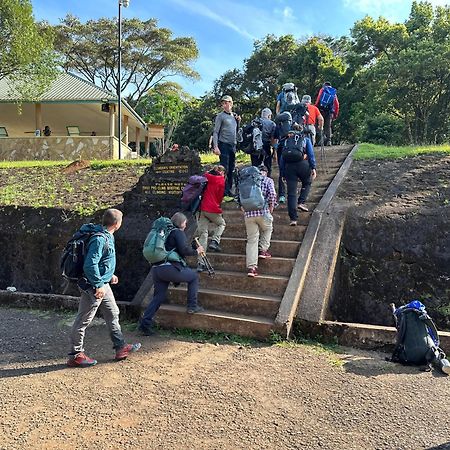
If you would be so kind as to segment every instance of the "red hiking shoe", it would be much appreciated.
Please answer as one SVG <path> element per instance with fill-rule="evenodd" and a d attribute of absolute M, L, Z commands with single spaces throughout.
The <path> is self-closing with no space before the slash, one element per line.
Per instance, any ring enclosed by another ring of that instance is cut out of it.
<path fill-rule="evenodd" d="M 129 354 L 138 351 L 141 347 L 141 343 L 136 343 L 132 344 L 127 344 L 123 347 L 120 349 L 116 350 L 115 360 L 119 361 L 127 358 Z"/>
<path fill-rule="evenodd" d="M 85 353 L 81 352 L 68 359 L 67 364 L 68 367 L 81 367 L 81 368 L 93 366 L 97 364 L 97 360 L 88 357 Z"/>
<path fill-rule="evenodd" d="M 272 256 L 268 251 L 264 251 L 262 249 L 259 253 L 259 258 L 263 259 L 267 259 L 272 257 Z"/>

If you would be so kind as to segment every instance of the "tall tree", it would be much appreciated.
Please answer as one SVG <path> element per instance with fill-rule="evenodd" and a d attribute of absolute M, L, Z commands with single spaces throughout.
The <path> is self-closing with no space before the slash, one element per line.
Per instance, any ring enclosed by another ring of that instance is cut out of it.
<path fill-rule="evenodd" d="M 128 101 L 133 105 L 137 104 L 142 96 L 150 89 L 170 76 L 179 75 L 198 80 L 199 75 L 190 65 L 198 56 L 198 50 L 194 39 L 186 37 L 173 38 L 171 30 L 158 27 L 155 19 L 143 21 L 135 18 L 122 20 L 122 55 L 121 92 L 126 92 Z M 55 49 L 61 53 L 63 70 L 76 72 L 86 79 L 116 93 L 118 86 L 118 49 L 117 20 L 104 18 L 83 23 L 75 16 L 67 15 L 54 29 L 56 34 Z"/>
<path fill-rule="evenodd" d="M 27 0 L 0 0 L 0 39 L 2 43 L 0 47 L 0 79 L 7 77 L 13 82 L 15 91 L 19 93 L 22 99 L 33 99 L 39 96 L 56 75 L 56 62 L 52 48 L 52 34 L 48 32 L 41 32 L 34 20 L 31 3 Z"/>
<path fill-rule="evenodd" d="M 144 95 L 136 106 L 136 110 L 144 119 L 148 123 L 160 124 L 165 126 L 165 134 L 164 141 L 160 142 L 158 150 L 163 150 L 171 145 L 174 133 L 180 121 L 182 112 L 186 104 L 190 102 L 191 96 L 182 90 L 181 86 L 176 83 L 170 82 L 158 83 L 156 87 L 150 90 Z"/>

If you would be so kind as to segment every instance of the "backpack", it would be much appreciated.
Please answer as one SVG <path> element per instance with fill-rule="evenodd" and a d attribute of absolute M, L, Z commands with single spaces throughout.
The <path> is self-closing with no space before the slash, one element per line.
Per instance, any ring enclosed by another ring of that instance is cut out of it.
<path fill-rule="evenodd" d="M 165 247 L 165 244 L 170 233 L 175 227 L 170 219 L 165 217 L 160 217 L 154 221 L 151 229 L 145 240 L 143 248 L 143 255 L 148 262 L 152 264 L 171 261 L 172 262 L 180 262 L 185 266 L 186 264 L 183 258 L 175 250 L 167 251 Z"/>
<path fill-rule="evenodd" d="M 288 163 L 301 161 L 305 159 L 306 152 L 305 149 L 305 141 L 302 133 L 298 132 L 291 132 L 284 141 L 282 151 L 282 156 L 284 161 Z"/>
<path fill-rule="evenodd" d="M 309 115 L 308 109 L 306 104 L 304 103 L 297 103 L 290 112 L 292 117 L 292 122 L 303 126 L 306 125 L 307 119 Z"/>
<path fill-rule="evenodd" d="M 403 364 L 428 365 L 445 356 L 439 346 L 440 345 L 438 333 L 435 324 L 427 313 L 423 304 L 416 299 L 411 302 L 398 308 L 392 305 L 397 331 L 397 338 L 396 345 L 390 360 L 394 362 L 398 362 Z"/>
<path fill-rule="evenodd" d="M 283 87 L 282 94 L 280 100 L 280 112 L 289 111 L 297 104 L 300 103 L 297 93 L 297 89 L 293 83 L 288 83 Z"/>
<path fill-rule="evenodd" d="M 239 145 L 239 149 L 250 155 L 260 156 L 263 150 L 262 132 L 263 126 L 263 122 L 259 119 L 254 119 L 251 123 L 243 127 L 242 140 Z"/>
<path fill-rule="evenodd" d="M 330 86 L 325 86 L 322 88 L 322 92 L 319 101 L 319 108 L 322 110 L 329 111 L 333 111 L 334 105 L 334 98 L 335 100 L 337 90 L 334 88 Z"/>
<path fill-rule="evenodd" d="M 83 232 L 78 230 L 67 243 L 62 253 L 60 263 L 61 272 L 63 277 L 70 281 L 77 281 L 83 277 L 83 266 L 89 242 L 93 236 L 104 236 L 106 240 L 106 243 L 104 247 L 104 254 L 108 248 L 108 240 L 104 232 Z"/>
<path fill-rule="evenodd" d="M 278 132 L 279 136 L 280 139 L 284 139 L 288 134 L 291 130 L 293 121 L 292 120 L 292 116 L 290 112 L 286 111 L 285 112 L 278 114 L 275 119 L 275 122 L 278 128 Z"/>
<path fill-rule="evenodd" d="M 263 176 L 261 174 L 259 169 L 253 165 L 248 167 L 245 167 L 238 172 L 237 181 L 237 185 L 239 197 L 239 203 L 245 211 L 254 211 L 263 209 L 266 203 L 261 188 Z"/>
<path fill-rule="evenodd" d="M 197 175 L 193 175 L 189 177 L 187 184 L 183 187 L 182 191 L 181 204 L 183 210 L 192 212 L 193 215 L 198 211 L 201 202 L 201 198 L 207 184 L 207 178 L 203 176 Z"/>

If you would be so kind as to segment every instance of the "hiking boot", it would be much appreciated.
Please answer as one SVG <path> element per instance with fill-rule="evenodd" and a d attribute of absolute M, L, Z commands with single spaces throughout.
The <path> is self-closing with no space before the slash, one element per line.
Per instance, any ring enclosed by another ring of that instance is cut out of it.
<path fill-rule="evenodd" d="M 272 257 L 272 255 L 267 251 L 261 250 L 258 257 L 262 259 L 267 259 Z"/>
<path fill-rule="evenodd" d="M 230 202 L 234 201 L 234 197 L 230 196 L 224 196 L 223 199 L 224 202 Z"/>
<path fill-rule="evenodd" d="M 297 205 L 297 208 L 302 211 L 307 212 L 309 211 L 308 207 L 305 204 L 301 203 Z"/>
<path fill-rule="evenodd" d="M 200 262 L 197 265 L 197 272 L 199 272 L 199 273 L 207 271 L 207 269 L 205 265 L 206 264 L 204 264 Z"/>
<path fill-rule="evenodd" d="M 120 349 L 116 350 L 115 360 L 119 361 L 127 358 L 129 354 L 138 351 L 141 347 L 141 343 L 136 343 L 132 344 L 127 344 L 123 347 Z"/>
<path fill-rule="evenodd" d="M 282 204 L 286 203 L 286 197 L 282 195 L 282 196 L 279 197 L 278 201 L 281 205 Z"/>
<path fill-rule="evenodd" d="M 93 366 L 97 364 L 97 360 L 88 357 L 85 353 L 82 352 L 72 356 L 68 359 L 67 364 L 67 366 L 70 367 L 82 367 L 80 368 Z"/>
<path fill-rule="evenodd" d="M 248 274 L 247 272 L 248 277 L 256 277 L 258 276 L 257 267 L 252 267 L 248 269 Z"/>
<path fill-rule="evenodd" d="M 222 252 L 222 250 L 217 241 L 213 240 L 209 243 L 208 249 L 216 252 Z"/>
<path fill-rule="evenodd" d="M 189 314 L 193 314 L 203 312 L 205 310 L 202 306 L 197 304 L 196 306 L 188 306 L 187 309 L 187 313 Z"/>
<path fill-rule="evenodd" d="M 139 326 L 138 329 L 141 334 L 145 336 L 152 336 L 157 332 L 152 328 L 148 328 L 141 326 Z"/>
<path fill-rule="evenodd" d="M 297 226 L 297 221 L 295 220 L 291 220 L 289 224 L 291 226 Z"/>

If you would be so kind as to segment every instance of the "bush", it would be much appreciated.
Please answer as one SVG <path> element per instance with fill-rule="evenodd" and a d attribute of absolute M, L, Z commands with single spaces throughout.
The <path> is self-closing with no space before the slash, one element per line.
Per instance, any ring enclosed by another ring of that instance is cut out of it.
<path fill-rule="evenodd" d="M 392 116 L 386 113 L 381 114 L 367 119 L 363 128 L 362 141 L 384 145 L 382 144 L 399 145 L 404 143 L 405 132 L 403 122 L 398 118 Z"/>

